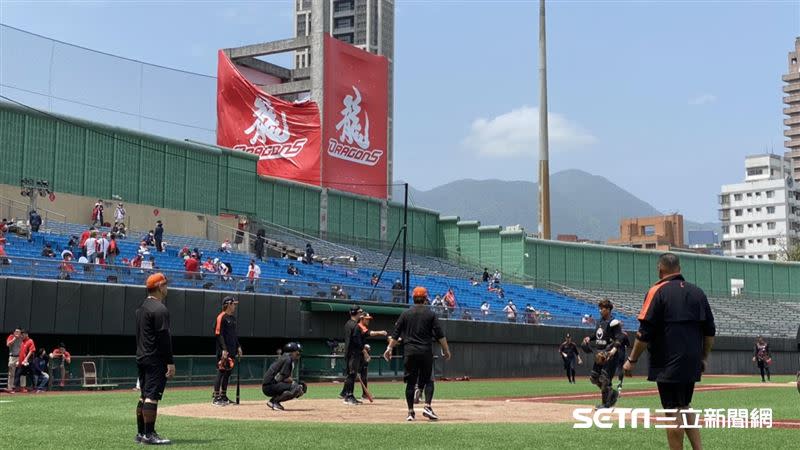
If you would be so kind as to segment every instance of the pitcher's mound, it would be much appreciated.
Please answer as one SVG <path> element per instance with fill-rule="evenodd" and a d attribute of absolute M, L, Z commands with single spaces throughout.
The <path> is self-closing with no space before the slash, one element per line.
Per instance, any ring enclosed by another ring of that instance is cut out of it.
<path fill-rule="evenodd" d="M 285 411 L 273 411 L 266 406 L 266 401 L 249 401 L 223 407 L 214 406 L 209 403 L 177 405 L 159 408 L 159 414 L 188 417 L 236 420 L 257 420 L 303 422 L 348 423 L 400 423 L 405 421 L 407 410 L 404 400 L 392 399 L 376 399 L 374 403 L 365 402 L 363 405 L 351 406 L 343 404 L 341 400 L 317 399 L 300 399 L 284 403 Z M 435 400 L 433 406 L 435 411 L 440 418 L 439 422 L 452 423 L 547 423 L 572 421 L 572 410 L 580 405 L 507 401 L 475 400 Z M 422 415 L 423 405 L 416 405 L 416 423 L 425 423 L 430 421 Z"/>

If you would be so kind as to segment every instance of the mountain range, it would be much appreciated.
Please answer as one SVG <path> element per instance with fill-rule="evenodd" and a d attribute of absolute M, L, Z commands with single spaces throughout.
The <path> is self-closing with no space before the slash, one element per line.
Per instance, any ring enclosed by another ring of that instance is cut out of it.
<path fill-rule="evenodd" d="M 622 218 L 663 215 L 656 208 L 601 176 L 593 175 L 584 171 L 571 169 L 552 174 L 550 179 L 552 236 L 559 234 L 575 234 L 582 238 L 604 241 L 619 236 L 619 223 Z M 424 191 L 409 186 L 409 204 L 438 211 L 445 215 L 457 215 L 463 220 L 478 220 L 483 225 L 522 225 L 530 234 L 537 231 L 538 184 L 526 181 L 478 180 L 464 179 L 455 181 Z M 719 231 L 719 224 L 691 222 L 684 218 L 685 233 L 691 230 L 710 230 Z M 403 199 L 403 186 L 395 186 L 393 194 L 395 201 Z"/>

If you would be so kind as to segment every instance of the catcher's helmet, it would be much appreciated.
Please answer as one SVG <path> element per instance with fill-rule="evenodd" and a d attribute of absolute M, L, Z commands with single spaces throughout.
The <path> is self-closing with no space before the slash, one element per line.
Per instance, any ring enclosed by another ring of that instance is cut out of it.
<path fill-rule="evenodd" d="M 220 358 L 217 365 L 218 370 L 222 370 L 227 371 L 232 370 L 234 367 L 235 362 L 233 358 L 229 356 L 225 358 Z"/>
<path fill-rule="evenodd" d="M 302 347 L 299 343 L 295 342 L 289 342 L 284 346 L 283 350 L 285 353 L 289 353 L 297 351 L 302 353 Z"/>

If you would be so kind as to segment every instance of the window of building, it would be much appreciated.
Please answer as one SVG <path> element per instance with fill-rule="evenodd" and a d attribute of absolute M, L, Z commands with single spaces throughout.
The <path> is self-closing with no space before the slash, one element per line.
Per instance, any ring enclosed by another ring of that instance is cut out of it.
<path fill-rule="evenodd" d="M 757 243 L 761 244 L 762 243 L 762 239 L 757 239 L 756 242 Z"/>
<path fill-rule="evenodd" d="M 757 255 L 757 259 L 762 259 L 762 255 Z"/>
<path fill-rule="evenodd" d="M 754 256 L 753 255 L 749 255 L 748 258 L 750 259 L 754 259 Z"/>
<path fill-rule="evenodd" d="M 773 206 L 768 206 L 767 209 L 767 213 L 770 214 L 774 214 L 775 212 L 775 207 Z"/>
<path fill-rule="evenodd" d="M 648 236 L 653 236 L 655 233 L 655 226 L 653 225 L 643 226 L 643 235 Z"/>
<path fill-rule="evenodd" d="M 768 245 L 774 246 L 777 243 L 776 238 L 768 238 Z"/>
<path fill-rule="evenodd" d="M 353 23 L 354 19 L 351 15 L 351 17 L 344 17 L 336 18 L 334 22 L 334 27 L 337 28 L 349 28 L 353 27 Z"/>
<path fill-rule="evenodd" d="M 730 195 L 726 194 L 722 195 L 720 195 L 719 198 L 720 204 L 722 204 L 724 205 L 729 203 L 730 201 Z"/>
<path fill-rule="evenodd" d="M 772 261 L 778 260 L 777 259 L 777 255 L 775 254 L 768 254 L 768 259 Z"/>
<path fill-rule="evenodd" d="M 735 229 L 736 233 L 743 233 L 744 229 L 743 225 L 735 225 Z"/>
<path fill-rule="evenodd" d="M 744 256 L 736 256 L 736 258 L 743 259 L 744 259 Z"/>
<path fill-rule="evenodd" d="M 767 225 L 767 229 L 770 230 L 774 230 L 776 227 L 776 223 L 772 222 L 768 222 Z"/>
<path fill-rule="evenodd" d="M 769 198 L 774 198 L 775 192 L 773 191 L 766 191 L 766 197 Z"/>
<path fill-rule="evenodd" d="M 757 209 L 756 207 L 756 212 L 761 212 L 762 208 L 758 207 Z"/>
<path fill-rule="evenodd" d="M 339 1 L 334 3 L 334 11 L 336 12 L 340 12 L 349 11 L 353 9 L 353 2 L 349 1 Z"/>
<path fill-rule="evenodd" d="M 752 196 L 752 193 L 749 193 L 749 192 L 745 195 L 749 198 L 753 197 Z"/>
<path fill-rule="evenodd" d="M 753 212 L 753 208 L 747 208 L 747 213 L 749 214 Z"/>
<path fill-rule="evenodd" d="M 649 243 L 645 245 L 646 250 L 647 249 L 654 249 L 656 248 L 656 244 L 654 243 Z"/>
<path fill-rule="evenodd" d="M 744 210 L 740 209 L 736 209 L 734 210 L 735 216 L 742 216 L 742 211 Z"/>
<path fill-rule="evenodd" d="M 735 243 L 735 248 L 738 249 L 744 249 L 744 240 L 736 240 Z"/>
<path fill-rule="evenodd" d="M 747 225 L 748 229 L 752 229 L 754 225 L 753 224 L 749 224 Z"/>
<path fill-rule="evenodd" d="M 345 34 L 340 34 L 334 35 L 335 38 L 341 41 L 352 44 L 354 36 L 353 33 L 343 33 Z"/>
<path fill-rule="evenodd" d="M 761 223 L 757 223 L 756 226 L 758 228 L 762 228 L 762 224 Z"/>
<path fill-rule="evenodd" d="M 753 244 L 754 242 L 754 240 L 752 239 L 750 239 L 746 242 L 749 244 Z"/>
<path fill-rule="evenodd" d="M 755 192 L 755 197 L 761 197 L 761 192 Z"/>
<path fill-rule="evenodd" d="M 758 167 L 756 168 L 751 168 L 747 169 L 747 175 L 751 176 L 755 175 L 759 175 L 763 174 L 764 170 L 764 168 L 762 167 Z"/>
<path fill-rule="evenodd" d="M 728 234 L 730 231 L 730 227 L 727 225 L 723 226 L 722 225 L 722 230 L 723 234 Z"/>
<path fill-rule="evenodd" d="M 734 194 L 734 200 L 737 201 L 741 201 L 742 199 L 742 194 Z"/>

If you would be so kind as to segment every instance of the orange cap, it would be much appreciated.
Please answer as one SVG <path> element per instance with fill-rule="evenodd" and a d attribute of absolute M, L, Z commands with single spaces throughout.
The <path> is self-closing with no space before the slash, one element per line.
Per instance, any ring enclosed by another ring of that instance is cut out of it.
<path fill-rule="evenodd" d="M 413 289 L 412 297 L 417 298 L 427 298 L 428 296 L 428 292 L 426 288 L 424 287 L 418 286 Z"/>
<path fill-rule="evenodd" d="M 157 288 L 165 284 L 167 284 L 167 280 L 166 276 L 162 273 L 156 273 L 149 276 L 146 281 L 146 287 L 149 291 Z"/>

